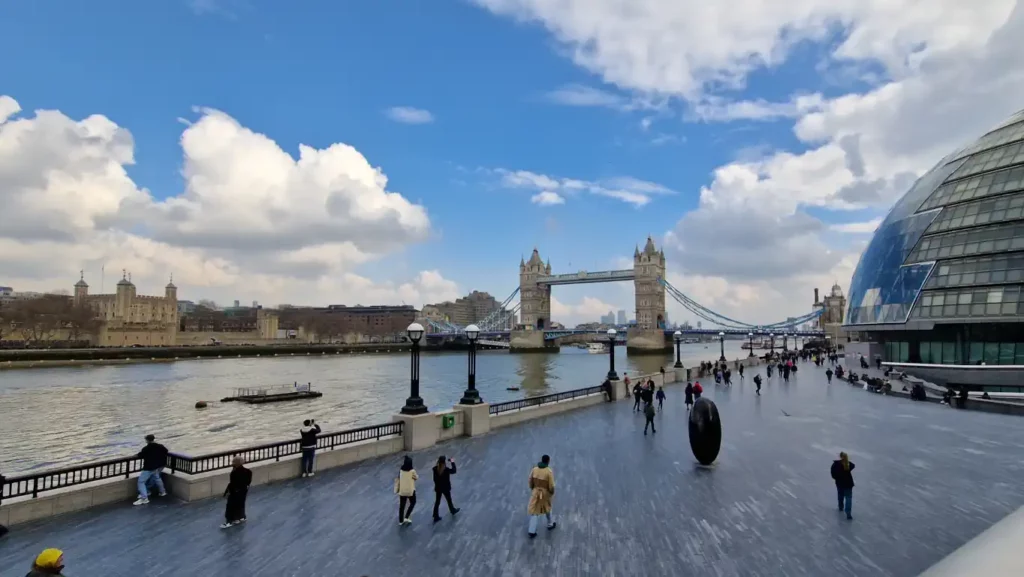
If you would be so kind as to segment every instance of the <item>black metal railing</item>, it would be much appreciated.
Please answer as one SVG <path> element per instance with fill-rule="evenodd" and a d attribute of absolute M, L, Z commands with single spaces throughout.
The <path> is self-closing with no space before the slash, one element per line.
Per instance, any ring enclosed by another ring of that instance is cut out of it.
<path fill-rule="evenodd" d="M 603 394 L 605 389 L 601 386 L 589 387 L 540 396 L 530 397 L 523 399 L 492 404 L 489 408 L 489 414 L 494 415 L 506 412 L 520 410 L 527 408 L 563 401 L 596 394 Z"/>
<path fill-rule="evenodd" d="M 65 468 L 9 477 L 0 489 L 4 500 L 11 498 L 29 496 L 36 498 L 40 493 L 102 480 L 117 478 L 128 478 L 142 470 L 142 459 L 133 456 L 83 464 Z M 301 440 L 297 439 L 193 457 L 174 453 L 169 454 L 166 469 L 172 474 L 182 473 L 191 475 L 230 468 L 234 458 L 240 456 L 249 464 L 273 460 L 301 453 Z M 318 435 L 317 450 L 330 450 L 354 443 L 403 435 L 403 421 L 368 426 L 332 433 Z"/>

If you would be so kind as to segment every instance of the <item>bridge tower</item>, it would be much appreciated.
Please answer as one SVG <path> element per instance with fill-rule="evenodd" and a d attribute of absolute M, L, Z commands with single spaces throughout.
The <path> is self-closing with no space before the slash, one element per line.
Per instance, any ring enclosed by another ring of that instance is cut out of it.
<path fill-rule="evenodd" d="M 551 286 L 537 283 L 539 277 L 552 274 L 550 263 L 544 263 L 541 258 L 537 249 L 535 247 L 529 260 L 525 262 L 521 259 L 520 268 L 520 281 L 521 325 L 538 330 L 543 330 L 550 327 L 551 303 Z"/>
<path fill-rule="evenodd" d="M 666 270 L 666 259 L 663 251 L 656 248 L 652 238 L 648 237 L 645 247 L 642 253 L 637 246 L 634 255 L 634 280 L 637 329 L 665 329 L 666 307 L 665 287 L 658 280 L 664 278 Z"/>

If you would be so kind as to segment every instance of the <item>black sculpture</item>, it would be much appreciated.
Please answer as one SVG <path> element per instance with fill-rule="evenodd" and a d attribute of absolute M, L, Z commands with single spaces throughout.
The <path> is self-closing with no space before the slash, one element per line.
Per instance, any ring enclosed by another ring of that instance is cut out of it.
<path fill-rule="evenodd" d="M 722 434 L 721 423 L 718 410 L 714 402 L 705 397 L 699 397 L 695 402 L 689 416 L 689 438 L 691 449 L 696 459 L 703 465 L 707 466 L 714 462 L 720 452 Z"/>

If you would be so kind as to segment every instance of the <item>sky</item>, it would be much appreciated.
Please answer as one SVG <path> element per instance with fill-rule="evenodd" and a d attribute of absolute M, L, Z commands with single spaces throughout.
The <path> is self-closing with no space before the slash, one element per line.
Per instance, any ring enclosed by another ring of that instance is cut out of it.
<path fill-rule="evenodd" d="M 0 3 L 0 196 L 0 284 L 20 290 L 69 290 L 82 270 L 94 293 L 111 288 L 129 270 L 140 294 L 160 294 L 172 274 L 181 299 L 307 305 L 432 303 L 482 289 L 502 300 L 518 286 L 518 260 L 537 248 L 556 273 L 630 268 L 634 248 L 651 236 L 667 255 L 667 280 L 698 303 L 742 322 L 769 323 L 810 312 L 814 288 L 847 287 L 863 247 L 894 201 L 938 161 L 1024 106 L 1024 0 L 738 0 L 725 4 L 695 0 L 377 0 L 370 2 L 203 0 L 60 2 Z M 632 283 L 555 287 L 552 320 L 574 324 L 634 306 Z M 670 321 L 697 320 L 670 301 Z"/>

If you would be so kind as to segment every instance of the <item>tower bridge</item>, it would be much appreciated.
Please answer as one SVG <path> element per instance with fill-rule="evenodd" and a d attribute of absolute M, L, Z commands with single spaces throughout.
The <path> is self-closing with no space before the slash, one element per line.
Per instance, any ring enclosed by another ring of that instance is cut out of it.
<path fill-rule="evenodd" d="M 813 311 L 800 317 L 763 325 L 747 323 L 722 315 L 696 302 L 666 280 L 666 260 L 663 250 L 657 248 L 650 236 L 643 248 L 635 247 L 632 269 L 553 274 L 550 262 L 545 262 L 536 247 L 528 260 L 522 258 L 519 267 L 519 285 L 496 311 L 478 324 L 482 337 L 497 340 L 507 339 L 513 352 L 557 350 L 560 340 L 570 335 L 594 334 L 599 331 L 553 328 L 551 320 L 551 287 L 561 285 L 632 281 L 634 285 L 636 325 L 628 327 L 624 332 L 627 350 L 632 353 L 662 354 L 673 346 L 673 330 L 666 326 L 666 296 L 670 296 L 680 305 L 713 328 L 681 331 L 689 335 L 748 335 L 767 336 L 771 334 L 818 338 L 825 337 L 819 321 L 826 309 L 816 299 Z M 448 322 L 425 319 L 430 328 L 428 338 L 462 338 L 466 328 Z M 800 328 L 811 321 L 817 325 L 812 331 Z"/>

